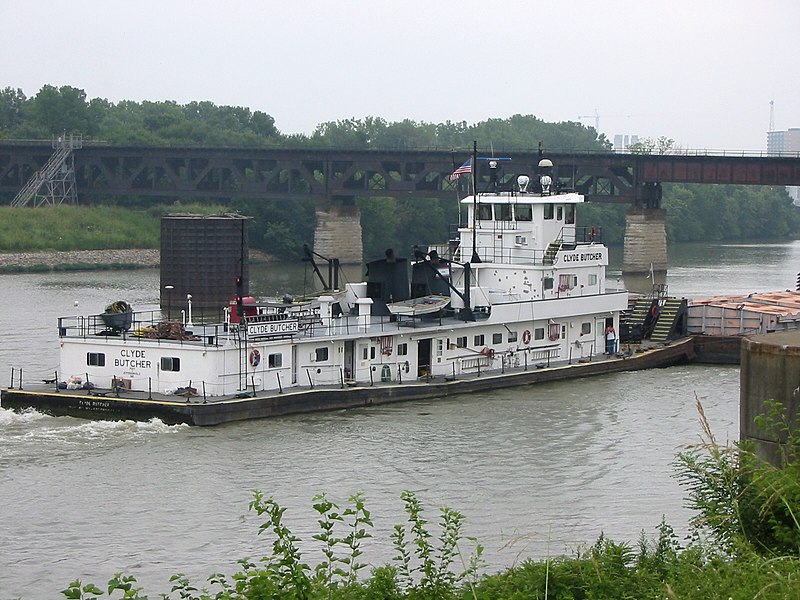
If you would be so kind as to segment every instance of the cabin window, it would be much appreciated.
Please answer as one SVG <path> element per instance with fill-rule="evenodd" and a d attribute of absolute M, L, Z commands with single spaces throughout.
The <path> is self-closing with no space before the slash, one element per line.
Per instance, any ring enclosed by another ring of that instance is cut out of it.
<path fill-rule="evenodd" d="M 180 359 L 176 357 L 161 357 L 160 362 L 161 367 L 161 371 L 167 371 L 176 372 L 180 371 Z"/>
<path fill-rule="evenodd" d="M 549 324 L 548 338 L 552 341 L 559 339 L 562 329 L 561 325 L 557 323 Z"/>
<path fill-rule="evenodd" d="M 518 332 L 516 331 L 509 331 L 508 334 L 507 341 L 510 342 L 516 342 L 518 339 Z"/>
<path fill-rule="evenodd" d="M 463 348 L 467 347 L 467 336 L 463 336 L 461 337 L 457 337 L 456 340 L 456 346 L 459 348 Z"/>
<path fill-rule="evenodd" d="M 567 329 L 566 325 L 562 325 L 561 328 L 561 339 L 565 339 L 566 337 L 566 329 Z"/>
<path fill-rule="evenodd" d="M 376 351 L 375 346 L 364 346 L 362 349 L 362 360 L 367 360 L 369 359 L 374 360 L 376 356 Z"/>
<path fill-rule="evenodd" d="M 277 368 L 282 366 L 282 354 L 268 354 L 268 368 Z"/>
<path fill-rule="evenodd" d="M 559 277 L 559 291 L 562 292 L 573 289 L 573 288 L 577 287 L 577 275 L 573 274 L 560 274 Z"/>
<path fill-rule="evenodd" d="M 531 205 L 515 205 L 515 219 L 518 221 L 532 221 L 532 209 Z"/>
<path fill-rule="evenodd" d="M 534 339 L 537 340 L 543 340 L 544 338 L 544 327 L 539 327 L 541 328 L 535 328 L 534 331 Z"/>
<path fill-rule="evenodd" d="M 554 278 L 552 277 L 544 277 L 543 282 L 544 290 L 548 290 L 553 289 L 554 285 Z"/>
<path fill-rule="evenodd" d="M 502 333 L 494 333 L 493 335 L 492 342 L 494 345 L 501 344 L 503 340 L 502 337 L 503 339 Z"/>
<path fill-rule="evenodd" d="M 583 322 L 581 325 L 581 335 L 589 335 L 591 332 L 591 322 Z"/>
<path fill-rule="evenodd" d="M 315 349 L 314 354 L 314 362 L 322 362 L 327 361 L 329 356 L 328 351 L 328 347 L 320 347 Z"/>
<path fill-rule="evenodd" d="M 563 206 L 558 204 L 557 208 L 556 219 L 559 221 L 563 220 Z"/>
<path fill-rule="evenodd" d="M 544 219 L 547 220 L 552 220 L 554 217 L 554 205 L 549 203 L 544 205 Z"/>
<path fill-rule="evenodd" d="M 477 220 L 492 220 L 492 204 L 478 204 L 477 209 Z"/>
<path fill-rule="evenodd" d="M 595 274 L 589 274 L 588 279 L 588 285 L 593 286 L 597 284 L 597 275 Z"/>
<path fill-rule="evenodd" d="M 445 340 L 441 338 L 437 338 L 436 340 L 435 349 L 436 356 L 440 357 L 441 356 L 443 355 L 444 345 Z"/>
<path fill-rule="evenodd" d="M 569 204 L 565 206 L 565 224 L 575 224 L 575 204 Z"/>
<path fill-rule="evenodd" d="M 98 366 L 102 367 L 105 366 L 105 353 L 93 353 L 89 352 L 91 353 L 87 353 L 87 366 Z"/>
<path fill-rule="evenodd" d="M 474 335 L 474 346 L 483 346 L 484 344 L 484 334 Z"/>
<path fill-rule="evenodd" d="M 512 221 L 511 206 L 507 204 L 495 204 L 494 207 L 495 221 Z"/>
<path fill-rule="evenodd" d="M 401 343 L 397 345 L 397 355 L 400 356 L 406 356 L 408 353 L 408 347 L 407 343 Z"/>

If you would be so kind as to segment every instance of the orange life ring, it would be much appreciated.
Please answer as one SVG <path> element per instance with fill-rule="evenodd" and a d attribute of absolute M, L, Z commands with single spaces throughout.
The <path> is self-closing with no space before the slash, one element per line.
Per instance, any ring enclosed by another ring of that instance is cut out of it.
<path fill-rule="evenodd" d="M 261 357 L 258 349 L 252 349 L 249 355 L 249 362 L 251 366 L 256 367 L 260 364 Z"/>
<path fill-rule="evenodd" d="M 522 336 L 522 342 L 526 345 L 530 343 L 531 339 L 531 331 L 526 329 L 523 333 Z"/>

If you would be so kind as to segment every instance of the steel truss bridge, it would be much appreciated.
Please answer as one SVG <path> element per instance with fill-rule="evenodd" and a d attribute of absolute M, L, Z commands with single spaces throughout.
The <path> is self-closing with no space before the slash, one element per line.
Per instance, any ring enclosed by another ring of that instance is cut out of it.
<path fill-rule="evenodd" d="M 471 155 L 466 149 L 455 153 L 448 150 L 395 150 L 293 149 L 193 147 L 133 147 L 83 143 L 83 147 L 74 151 L 74 172 L 78 196 L 85 202 L 93 197 L 214 198 L 346 200 L 358 196 L 404 196 L 451 198 L 466 192 L 467 176 L 453 183 L 448 176 Z M 605 153 L 546 152 L 541 156 L 538 150 L 497 153 L 512 162 L 501 161 L 500 185 L 510 186 L 517 174 L 535 175 L 540 156 L 548 157 L 556 166 L 555 175 L 561 185 L 584 194 L 589 201 L 630 203 L 646 207 L 659 208 L 661 195 L 660 184 L 670 182 L 683 183 L 773 185 L 779 186 L 800 185 L 800 155 L 785 156 L 704 154 L 676 154 L 654 155 Z M 53 152 L 50 142 L 7 142 L 0 142 L 0 193 L 12 197 L 48 164 Z M 490 180 L 488 161 L 479 161 L 479 178 L 486 186 Z"/>

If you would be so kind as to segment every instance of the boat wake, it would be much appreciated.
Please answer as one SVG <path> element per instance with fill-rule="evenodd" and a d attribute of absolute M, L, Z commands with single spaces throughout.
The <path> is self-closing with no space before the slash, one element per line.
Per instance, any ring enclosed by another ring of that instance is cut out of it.
<path fill-rule="evenodd" d="M 29 408 L 19 412 L 0 408 L 0 444 L 27 443 L 41 443 L 72 447 L 99 440 L 117 440 L 123 443 L 133 440 L 164 434 L 175 433 L 189 427 L 187 425 L 168 425 L 156 418 L 141 422 L 130 420 L 108 421 L 83 421 L 68 417 L 53 417 Z"/>

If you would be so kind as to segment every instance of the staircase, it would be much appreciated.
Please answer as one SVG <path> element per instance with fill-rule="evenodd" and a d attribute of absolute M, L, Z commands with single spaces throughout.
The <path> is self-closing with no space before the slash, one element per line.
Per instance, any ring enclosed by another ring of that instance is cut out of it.
<path fill-rule="evenodd" d="M 687 310 L 687 303 L 686 299 L 673 298 L 667 297 L 659 312 L 650 340 L 654 342 L 665 342 L 672 338 L 682 334 L 678 326 Z"/>
<path fill-rule="evenodd" d="M 623 312 L 620 319 L 620 342 L 639 342 L 645 337 L 649 330 L 649 325 L 652 323 L 651 308 L 654 301 L 651 297 L 642 297 L 636 299 L 631 306 L 629 302 L 628 310 Z"/>
<path fill-rule="evenodd" d="M 556 256 L 562 246 L 562 241 L 559 239 L 552 242 L 550 242 L 544 254 L 542 264 L 545 265 L 553 265 Z"/>
<path fill-rule="evenodd" d="M 75 179 L 73 149 L 82 147 L 81 137 L 70 136 L 67 140 L 66 136 L 53 141 L 54 153 L 43 167 L 33 175 L 11 202 L 12 207 L 24 207 L 33 201 L 33 206 L 38 207 L 46 203 L 54 205 L 60 204 L 66 199 L 73 203 L 77 202 Z"/>

